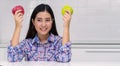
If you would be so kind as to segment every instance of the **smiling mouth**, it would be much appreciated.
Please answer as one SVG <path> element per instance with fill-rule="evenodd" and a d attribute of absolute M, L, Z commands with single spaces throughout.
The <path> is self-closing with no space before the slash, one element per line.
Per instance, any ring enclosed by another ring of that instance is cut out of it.
<path fill-rule="evenodd" d="M 41 31 L 46 31 L 48 29 L 46 28 L 40 28 Z"/>

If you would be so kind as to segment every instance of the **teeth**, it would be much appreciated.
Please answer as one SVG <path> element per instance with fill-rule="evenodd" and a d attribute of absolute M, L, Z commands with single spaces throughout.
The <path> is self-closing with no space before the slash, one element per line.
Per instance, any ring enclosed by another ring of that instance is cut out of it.
<path fill-rule="evenodd" d="M 41 28 L 42 31 L 46 31 L 48 29 L 46 28 Z"/>

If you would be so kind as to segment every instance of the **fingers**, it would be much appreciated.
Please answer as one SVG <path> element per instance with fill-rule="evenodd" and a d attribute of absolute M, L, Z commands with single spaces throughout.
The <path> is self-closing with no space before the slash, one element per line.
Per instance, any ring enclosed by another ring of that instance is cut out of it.
<path fill-rule="evenodd" d="M 21 10 L 17 10 L 14 15 L 15 17 L 19 17 L 24 15 L 23 14 L 22 15 Z"/>
<path fill-rule="evenodd" d="M 22 10 L 17 10 L 15 13 L 15 15 L 21 13 L 19 14 L 23 15 Z"/>
<path fill-rule="evenodd" d="M 66 17 L 70 18 L 71 16 L 71 15 L 70 11 L 66 11 L 64 15 L 65 18 L 68 18 Z"/>
<path fill-rule="evenodd" d="M 22 15 L 21 10 L 17 10 L 14 15 L 13 15 L 16 23 L 21 23 L 23 20 L 23 13 Z"/>
<path fill-rule="evenodd" d="M 71 18 L 71 14 L 70 11 L 66 11 L 63 17 L 64 20 L 68 20 L 68 22 Z"/>
<path fill-rule="evenodd" d="M 70 15 L 71 15 L 71 12 L 68 10 L 66 10 L 65 13 L 66 13 Z"/>

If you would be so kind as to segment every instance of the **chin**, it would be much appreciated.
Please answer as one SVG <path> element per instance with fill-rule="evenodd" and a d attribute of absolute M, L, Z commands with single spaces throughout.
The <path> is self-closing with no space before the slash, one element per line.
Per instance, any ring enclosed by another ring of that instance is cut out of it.
<path fill-rule="evenodd" d="M 47 35 L 50 34 L 46 32 L 42 32 L 41 35 Z"/>

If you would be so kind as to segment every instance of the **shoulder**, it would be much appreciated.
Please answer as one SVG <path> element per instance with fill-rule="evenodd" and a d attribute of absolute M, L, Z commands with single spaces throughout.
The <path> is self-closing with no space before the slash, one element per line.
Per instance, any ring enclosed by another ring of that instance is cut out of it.
<path fill-rule="evenodd" d="M 55 40 L 61 40 L 63 38 L 60 36 L 55 35 L 55 37 L 54 35 Z"/>
<path fill-rule="evenodd" d="M 21 43 L 25 42 L 23 43 L 28 43 L 32 42 L 32 39 L 25 39 L 21 41 Z"/>
<path fill-rule="evenodd" d="M 54 46 L 58 47 L 62 46 L 62 37 L 58 35 L 54 35 Z"/>
<path fill-rule="evenodd" d="M 20 42 L 20 46 L 25 50 L 23 51 L 27 51 L 31 49 L 32 47 L 32 43 L 33 39 L 24 39 L 24 40 Z"/>
<path fill-rule="evenodd" d="M 50 41 L 54 42 L 59 40 L 63 38 L 58 35 L 55 35 L 51 33 L 48 38 Z"/>
<path fill-rule="evenodd" d="M 52 35 L 52 36 L 54 40 L 54 42 L 57 42 L 62 40 L 62 37 L 58 35 Z"/>
<path fill-rule="evenodd" d="M 32 43 L 32 39 L 25 39 L 21 41 L 20 44 L 21 45 L 28 46 L 26 45 L 31 45 Z"/>

